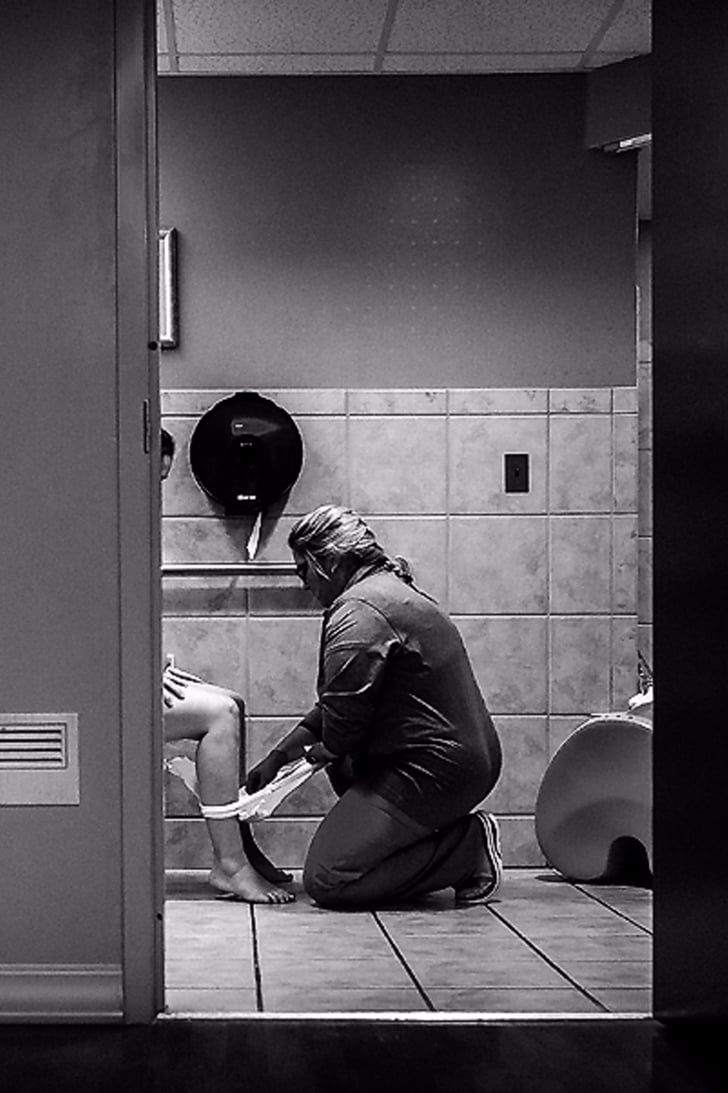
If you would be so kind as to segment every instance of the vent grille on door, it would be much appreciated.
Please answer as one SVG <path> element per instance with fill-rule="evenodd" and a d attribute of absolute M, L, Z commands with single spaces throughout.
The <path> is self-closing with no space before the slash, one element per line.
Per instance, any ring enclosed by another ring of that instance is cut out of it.
<path fill-rule="evenodd" d="M 35 725 L 12 725 L 0 724 L 0 770 L 39 770 L 62 769 L 67 766 L 67 736 L 66 725 L 62 723 Z"/>
<path fill-rule="evenodd" d="M 0 713 L 0 805 L 74 805 L 80 803 L 80 789 L 78 715 L 74 713 Z"/>

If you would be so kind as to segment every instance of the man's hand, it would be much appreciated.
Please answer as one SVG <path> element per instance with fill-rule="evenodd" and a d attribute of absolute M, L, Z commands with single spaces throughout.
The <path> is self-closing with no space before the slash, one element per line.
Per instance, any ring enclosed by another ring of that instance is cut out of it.
<path fill-rule="evenodd" d="M 275 749 L 250 770 L 246 778 L 245 787 L 247 793 L 251 794 L 263 788 L 270 783 L 287 760 L 284 753 Z"/>

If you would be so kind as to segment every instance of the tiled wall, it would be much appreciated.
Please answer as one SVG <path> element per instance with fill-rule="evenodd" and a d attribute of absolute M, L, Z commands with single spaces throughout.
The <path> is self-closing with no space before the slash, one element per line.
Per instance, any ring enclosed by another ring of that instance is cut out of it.
<path fill-rule="evenodd" d="M 458 624 L 504 742 L 504 774 L 488 802 L 501 819 L 507 865 L 537 865 L 543 862 L 534 835 L 533 814 L 538 787 L 550 755 L 570 731 L 592 712 L 623 708 L 637 687 L 638 597 L 638 423 L 637 388 L 582 389 L 288 390 L 265 392 L 293 414 L 304 436 L 305 467 L 282 512 L 265 521 L 259 559 L 291 560 L 284 539 L 295 517 L 324 501 L 345 503 L 364 514 L 387 549 L 411 559 L 418 582 L 438 598 Z M 249 707 L 247 758 L 254 763 L 313 701 L 319 622 L 318 608 L 293 578 L 256 578 L 165 578 L 165 652 L 174 654 L 178 664 L 243 693 Z M 249 523 L 223 519 L 195 484 L 186 461 L 187 442 L 198 415 L 230 390 L 179 390 L 163 393 L 164 424 L 177 439 L 179 453 L 164 489 L 164 556 L 166 561 L 243 560 Z M 324 776 L 317 776 L 284 804 L 280 814 L 259 826 L 260 840 L 281 865 L 300 866 L 314 828 L 332 799 Z M 168 867 L 206 866 L 210 855 L 203 824 L 176 778 L 167 783 Z M 503 492 L 503 454 L 529 452 L 532 484 L 528 494 Z"/>
<path fill-rule="evenodd" d="M 638 374 L 639 418 L 639 450 L 638 455 L 639 475 L 638 486 L 639 572 L 638 595 L 638 621 L 639 647 L 651 668 L 653 668 L 652 641 L 653 620 L 652 601 L 653 518 L 652 511 L 652 347 L 650 341 L 641 341 L 639 349 Z"/>

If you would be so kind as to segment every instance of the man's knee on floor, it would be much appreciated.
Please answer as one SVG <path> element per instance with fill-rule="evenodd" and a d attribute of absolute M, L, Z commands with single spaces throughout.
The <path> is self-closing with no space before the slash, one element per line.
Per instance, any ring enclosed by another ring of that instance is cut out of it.
<path fill-rule="evenodd" d="M 352 878 L 345 878 L 338 872 L 329 868 L 324 862 L 312 860 L 310 854 L 305 863 L 302 880 L 304 889 L 311 899 L 322 906 L 332 908 L 343 908 L 356 905 L 356 901 L 352 898 L 351 887 Z"/>

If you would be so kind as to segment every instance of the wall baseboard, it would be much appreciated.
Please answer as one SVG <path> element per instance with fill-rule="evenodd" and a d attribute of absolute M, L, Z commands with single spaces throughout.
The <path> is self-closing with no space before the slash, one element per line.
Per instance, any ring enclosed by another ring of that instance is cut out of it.
<path fill-rule="evenodd" d="M 123 989 L 121 964 L 0 964 L 0 1022 L 66 1022 L 119 1022 L 123 1020 Z"/>

